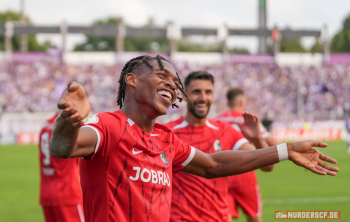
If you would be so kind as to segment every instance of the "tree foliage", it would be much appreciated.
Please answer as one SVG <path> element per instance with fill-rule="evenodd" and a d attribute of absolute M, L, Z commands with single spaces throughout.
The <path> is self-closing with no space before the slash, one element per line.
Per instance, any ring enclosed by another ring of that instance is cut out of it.
<path fill-rule="evenodd" d="M 185 40 L 183 40 L 178 42 L 178 51 L 183 52 L 220 52 L 222 49 L 222 44 L 218 43 L 209 44 L 205 44 L 195 43 L 191 41 Z"/>
<path fill-rule="evenodd" d="M 339 31 L 333 38 L 331 42 L 331 51 L 334 52 L 338 52 L 342 53 L 346 52 L 350 52 L 350 14 L 344 19 L 342 30 Z"/>
<path fill-rule="evenodd" d="M 316 38 L 315 44 L 310 48 L 310 52 L 313 53 L 322 53 L 323 51 L 323 47 L 318 38 Z"/>
<path fill-rule="evenodd" d="M 136 37 L 126 37 L 124 40 L 124 51 L 144 51 L 169 52 L 169 43 L 167 38 L 158 38 Z M 76 45 L 74 51 L 115 51 L 116 37 L 101 37 L 87 36 L 87 40 L 84 43 Z M 123 22 L 123 19 L 120 17 L 109 17 L 105 19 L 99 19 L 92 23 L 95 25 L 114 24 L 116 25 Z M 154 27 L 154 21 L 151 17 L 144 26 L 149 26 Z"/>
<path fill-rule="evenodd" d="M 160 38 L 136 37 L 126 37 L 124 40 L 124 51 L 163 52 L 170 52 L 170 47 L 169 41 L 166 37 Z M 116 37 L 99 37 L 87 36 L 86 42 L 76 45 L 74 51 L 115 51 Z M 187 52 L 221 52 L 221 43 L 208 44 L 204 44 L 196 43 L 190 41 L 184 40 L 178 41 L 178 51 Z M 121 17 L 109 17 L 105 19 L 101 19 L 93 22 L 94 25 L 113 24 L 117 24 L 124 21 Z M 156 27 L 154 20 L 151 16 L 145 24 L 144 27 Z"/>
<path fill-rule="evenodd" d="M 50 42 L 46 42 L 42 44 L 39 44 L 36 39 L 35 35 L 27 35 L 28 51 L 46 51 L 47 49 L 51 44 Z M 6 21 L 20 21 L 20 14 L 17 13 L 13 11 L 6 11 L 4 12 L 0 12 L 0 26 L 4 25 Z M 12 50 L 14 51 L 18 51 L 20 50 L 20 46 L 21 38 L 20 36 L 14 36 L 12 39 Z M 0 50 L 4 50 L 4 36 L 0 36 Z M 25 21 L 30 24 L 30 19 L 27 17 L 25 17 Z"/>
<path fill-rule="evenodd" d="M 242 54 L 250 54 L 249 50 L 247 48 L 243 47 L 236 47 L 229 49 L 230 52 Z"/>
<path fill-rule="evenodd" d="M 283 52 L 304 52 L 308 51 L 302 46 L 300 39 L 294 39 L 286 38 L 282 38 L 282 40 L 280 42 L 280 51 Z"/>

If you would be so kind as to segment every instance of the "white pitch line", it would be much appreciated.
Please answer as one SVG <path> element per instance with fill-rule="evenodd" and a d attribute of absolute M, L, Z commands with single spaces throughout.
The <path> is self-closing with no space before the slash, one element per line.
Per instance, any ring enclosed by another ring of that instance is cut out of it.
<path fill-rule="evenodd" d="M 286 199 L 264 199 L 263 202 L 265 204 L 298 204 L 317 203 L 321 203 L 340 202 L 350 202 L 350 197 L 344 196 L 342 197 L 329 197 L 311 198 L 304 198 Z"/>

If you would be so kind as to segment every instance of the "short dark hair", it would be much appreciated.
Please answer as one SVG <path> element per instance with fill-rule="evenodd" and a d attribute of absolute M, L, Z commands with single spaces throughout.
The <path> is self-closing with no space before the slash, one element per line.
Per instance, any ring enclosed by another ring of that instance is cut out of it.
<path fill-rule="evenodd" d="M 205 71 L 196 71 L 194 72 L 189 73 L 185 79 L 184 84 L 186 89 L 192 80 L 198 79 L 205 80 L 210 80 L 214 86 L 214 79 L 213 75 Z"/>
<path fill-rule="evenodd" d="M 230 88 L 227 93 L 226 95 L 229 105 L 232 106 L 234 105 L 234 102 L 237 96 L 244 95 L 244 92 L 242 88 Z"/>

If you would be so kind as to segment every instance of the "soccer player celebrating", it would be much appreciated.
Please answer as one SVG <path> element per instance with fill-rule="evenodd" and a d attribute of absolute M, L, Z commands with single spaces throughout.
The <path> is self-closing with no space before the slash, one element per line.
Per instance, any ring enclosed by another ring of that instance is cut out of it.
<path fill-rule="evenodd" d="M 177 90 L 184 91 L 182 84 L 173 66 L 162 57 L 141 56 L 128 61 L 122 71 L 119 82 L 118 104 L 122 110 L 114 112 L 99 113 L 88 118 L 83 121 L 90 111 L 90 105 L 83 87 L 76 83 L 70 83 L 59 102 L 58 107 L 64 111 L 56 120 L 52 137 L 50 141 L 50 147 L 54 156 L 62 158 L 83 157 L 81 173 L 81 180 L 83 191 L 84 209 L 86 221 L 169 221 L 170 212 L 172 181 L 172 174 L 181 171 L 207 178 L 215 178 L 238 174 L 274 164 L 280 161 L 289 159 L 298 165 L 306 168 L 315 173 L 322 175 L 335 175 L 339 169 L 322 162 L 321 159 L 336 164 L 336 160 L 326 156 L 313 147 L 327 147 L 325 143 L 314 141 L 305 141 L 281 145 L 254 151 L 229 151 L 206 154 L 180 141 L 169 127 L 155 123 L 156 117 L 166 114 L 171 105 L 176 106 L 175 102 L 178 97 Z"/>
<path fill-rule="evenodd" d="M 187 102 L 187 111 L 185 116 L 167 124 L 182 141 L 195 147 L 205 153 L 209 154 L 227 150 L 256 150 L 243 135 L 228 124 L 222 121 L 215 121 L 207 118 L 211 105 L 214 100 L 214 78 L 210 73 L 203 71 L 189 73 L 184 82 Z M 173 176 L 172 206 L 171 211 L 170 221 L 218 221 L 227 222 L 229 213 L 227 202 L 228 183 L 227 178 L 218 178 L 210 180 L 200 177 L 181 172 Z M 261 137 L 258 118 L 248 113 L 244 114 L 246 120 L 246 124 L 242 129 L 249 140 L 254 142 L 255 146 L 259 148 L 267 147 L 266 143 Z M 268 166 L 266 170 L 272 170 L 272 166 Z"/>
<path fill-rule="evenodd" d="M 246 173 L 229 177 L 229 191 L 228 200 L 230 215 L 234 218 L 239 218 L 238 207 L 239 205 L 241 207 L 249 222 L 257 222 L 262 221 L 261 215 L 262 211 L 262 203 L 259 185 L 256 175 L 254 171 L 251 171 Z M 232 127 L 240 131 L 239 125 L 241 126 L 245 124 L 245 121 L 242 113 L 245 112 L 246 108 L 247 100 L 242 89 L 240 88 L 231 88 L 227 93 L 228 104 L 231 110 L 222 114 L 215 119 L 222 120 L 232 125 Z M 273 137 L 269 133 L 260 122 L 261 137 L 265 139 L 265 140 L 269 146 L 277 145 L 278 141 Z M 269 170 L 265 168 L 261 169 L 265 171 Z M 240 150 L 244 150 L 243 146 Z"/>
<path fill-rule="evenodd" d="M 84 218 L 82 206 L 83 201 L 81 188 L 79 182 L 79 178 L 78 159 L 62 159 L 52 156 L 49 145 L 50 139 L 52 134 L 53 124 L 60 113 L 56 113 L 52 118 L 46 121 L 46 123 L 40 133 L 39 143 L 40 167 L 41 184 L 40 185 L 40 203 L 42 206 L 46 222 L 83 222 Z"/>

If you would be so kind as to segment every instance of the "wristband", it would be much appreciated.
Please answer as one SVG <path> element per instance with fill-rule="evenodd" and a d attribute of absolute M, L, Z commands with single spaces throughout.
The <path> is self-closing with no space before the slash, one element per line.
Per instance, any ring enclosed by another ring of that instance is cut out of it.
<path fill-rule="evenodd" d="M 277 149 L 279 160 L 280 161 L 288 160 L 289 159 L 288 154 L 287 144 L 285 143 L 277 145 Z"/>

